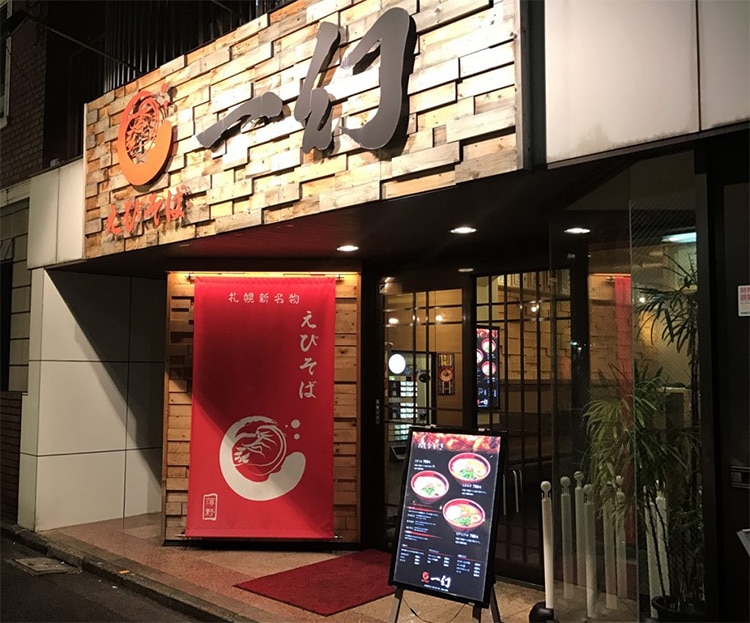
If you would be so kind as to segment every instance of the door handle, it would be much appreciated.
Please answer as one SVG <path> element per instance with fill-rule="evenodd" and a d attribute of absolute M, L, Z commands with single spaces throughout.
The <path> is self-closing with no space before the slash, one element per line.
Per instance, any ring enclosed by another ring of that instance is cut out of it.
<path fill-rule="evenodd" d="M 512 470 L 514 482 L 515 506 L 515 512 L 517 513 L 520 511 L 519 500 L 518 482 L 519 478 L 519 470 Z"/>

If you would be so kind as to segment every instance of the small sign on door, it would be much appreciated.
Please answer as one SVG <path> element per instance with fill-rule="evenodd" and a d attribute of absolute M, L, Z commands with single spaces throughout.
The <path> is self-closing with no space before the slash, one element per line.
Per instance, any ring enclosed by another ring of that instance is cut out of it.
<path fill-rule="evenodd" d="M 738 288 L 738 315 L 742 317 L 743 316 L 750 316 L 750 285 L 739 285 Z"/>

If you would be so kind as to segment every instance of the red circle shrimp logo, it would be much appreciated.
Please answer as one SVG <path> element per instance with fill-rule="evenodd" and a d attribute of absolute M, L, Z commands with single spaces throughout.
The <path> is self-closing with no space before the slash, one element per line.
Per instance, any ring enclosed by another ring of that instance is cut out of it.
<path fill-rule="evenodd" d="M 154 179 L 163 168 L 171 151 L 172 141 L 172 124 L 164 118 L 166 101 L 168 101 L 167 86 L 162 84 L 161 92 L 155 95 L 147 91 L 139 91 L 129 101 L 122 113 L 116 145 L 121 168 L 127 180 L 134 186 L 142 186 Z"/>
<path fill-rule="evenodd" d="M 223 477 L 232 490 L 243 498 L 258 501 L 270 500 L 284 495 L 293 489 L 300 481 L 304 472 L 306 461 L 305 456 L 299 452 L 288 454 L 286 435 L 275 420 L 261 416 L 250 416 L 237 421 L 226 431 L 221 443 L 219 461 Z"/>

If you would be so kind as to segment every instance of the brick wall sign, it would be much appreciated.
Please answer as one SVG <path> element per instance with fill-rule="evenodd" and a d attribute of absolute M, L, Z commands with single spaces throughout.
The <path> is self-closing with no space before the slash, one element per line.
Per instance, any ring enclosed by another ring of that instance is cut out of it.
<path fill-rule="evenodd" d="M 86 258 L 210 235 L 378 200 L 404 196 L 519 169 L 516 141 L 518 27 L 514 2 L 482 0 L 410 0 L 394 3 L 343 0 L 299 1 L 251 22 L 195 52 L 185 55 L 86 106 Z"/>

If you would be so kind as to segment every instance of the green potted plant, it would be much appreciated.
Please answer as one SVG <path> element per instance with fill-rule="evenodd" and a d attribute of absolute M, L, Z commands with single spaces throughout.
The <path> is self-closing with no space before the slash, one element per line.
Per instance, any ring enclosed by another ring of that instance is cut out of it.
<path fill-rule="evenodd" d="M 641 328 L 648 324 L 652 341 L 660 337 L 664 346 L 686 354 L 689 378 L 689 417 L 685 418 L 681 411 L 670 410 L 670 380 L 661 368 L 651 373 L 648 364 L 635 362 L 632 374 L 613 368 L 614 380 L 603 381 L 604 393 L 589 402 L 583 413 L 589 442 L 586 468 L 601 506 L 609 500 L 615 513 L 627 514 L 631 509 L 637 513 L 637 521 L 643 535 L 649 534 L 655 543 L 663 541 L 663 547 L 654 547 L 654 555 L 661 593 L 652 603 L 661 620 L 697 621 L 703 617 L 703 533 L 700 476 L 699 413 L 697 333 L 697 274 L 691 259 L 686 267 L 670 259 L 668 269 L 675 277 L 676 286 L 667 288 L 637 287 L 635 311 Z M 615 478 L 622 477 L 620 489 L 625 496 L 615 496 Z"/>
<path fill-rule="evenodd" d="M 700 446 L 700 395 L 699 390 L 697 268 L 691 256 L 684 265 L 668 256 L 668 271 L 673 274 L 675 286 L 662 288 L 644 287 L 638 289 L 638 304 L 633 308 L 639 319 L 651 321 L 651 338 L 654 342 L 654 331 L 661 327 L 659 336 L 663 342 L 686 354 L 689 376 L 689 420 L 678 422 L 685 434 L 666 441 L 674 446 L 682 458 L 679 473 L 673 475 L 673 483 L 666 482 L 668 506 L 665 514 L 656 507 L 645 527 L 654 535 L 660 525 L 665 535 L 666 562 L 658 559 L 660 580 L 662 576 L 661 565 L 665 564 L 669 572 L 669 588 L 661 581 L 663 594 L 652 600 L 661 620 L 684 621 L 699 621 L 705 616 L 703 563 L 704 553 L 704 532 L 702 504 Z M 643 495 L 650 501 L 657 494 L 647 486 Z"/>

